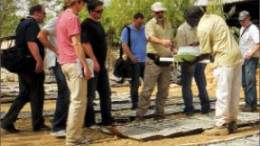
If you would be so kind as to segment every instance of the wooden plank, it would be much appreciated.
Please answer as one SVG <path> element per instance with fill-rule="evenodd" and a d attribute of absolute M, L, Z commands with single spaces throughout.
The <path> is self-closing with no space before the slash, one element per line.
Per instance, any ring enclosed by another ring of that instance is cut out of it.
<path fill-rule="evenodd" d="M 110 132 L 116 134 L 116 135 L 125 137 L 137 140 L 145 141 L 148 140 L 154 140 L 169 137 L 173 137 L 200 133 L 205 130 L 213 127 L 215 122 L 214 121 L 212 117 L 206 116 L 194 116 L 189 118 L 173 119 L 168 119 L 157 121 L 148 121 L 121 126 L 110 127 L 106 129 L 110 131 Z M 258 124 L 259 122 L 259 118 L 258 113 L 241 113 L 238 117 L 238 127 L 242 126 L 246 123 L 251 123 Z M 255 142 L 252 140 L 245 140 L 244 143 L 250 143 L 251 141 Z M 247 117 L 248 119 L 244 118 Z"/>
<path fill-rule="evenodd" d="M 230 140 L 227 141 L 227 140 L 217 143 L 207 145 L 209 146 L 228 146 L 226 145 L 231 146 L 259 146 L 259 137 L 260 135 L 258 134 L 256 135 L 249 136 L 237 138 Z M 255 140 L 252 140 L 253 139 Z"/>
<path fill-rule="evenodd" d="M 195 143 L 182 144 L 178 146 L 202 146 L 200 145 L 207 146 L 205 145 L 210 146 L 259 146 L 259 133 L 257 134 L 240 136 L 236 136 L 230 137 L 226 139 L 218 139 L 205 142 Z"/>
<path fill-rule="evenodd" d="M 128 111 L 117 113 L 116 115 L 112 115 L 114 116 L 116 121 L 118 122 L 122 122 L 133 121 L 135 118 L 136 112 L 135 110 L 131 110 L 130 112 L 131 105 L 130 103 L 126 103 L 122 104 L 116 103 L 117 104 L 112 103 L 112 111 L 115 112 L 113 111 L 130 110 Z M 174 102 L 167 102 L 166 105 L 165 109 L 166 115 L 176 114 L 178 113 L 182 113 L 184 106 L 182 105 L 174 105 L 174 107 L 172 107 L 172 104 L 176 103 Z M 19 113 L 18 118 L 30 118 L 31 116 L 31 112 L 21 112 L 23 113 Z M 54 114 L 54 110 L 44 110 L 43 113 L 44 116 L 53 116 Z M 150 108 L 145 116 L 145 118 L 152 118 L 153 116 L 154 110 L 151 109 Z M 195 103 L 194 106 L 196 111 L 198 111 L 200 110 L 200 106 L 198 102 L 197 105 Z M 100 112 L 100 108 L 99 105 L 95 105 L 95 112 L 99 113 Z M 0 112 L 0 119 L 2 119 L 5 114 L 5 112 Z M 98 113 L 97 116 L 97 120 L 100 120 L 100 117 Z M 214 103 L 212 103 L 212 111 L 214 107 Z M 150 107 L 154 107 L 154 102 L 152 102 L 152 106 Z"/>

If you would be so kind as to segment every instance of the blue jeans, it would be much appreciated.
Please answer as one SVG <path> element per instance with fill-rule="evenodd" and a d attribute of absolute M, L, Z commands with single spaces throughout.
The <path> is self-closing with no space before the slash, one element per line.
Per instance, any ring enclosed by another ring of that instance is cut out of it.
<path fill-rule="evenodd" d="M 182 93 L 185 106 L 184 112 L 187 114 L 193 114 L 194 112 L 193 101 L 192 88 L 191 90 L 192 81 L 192 77 L 194 76 L 197 86 L 199 93 L 200 102 L 201 106 L 201 112 L 204 113 L 208 113 L 210 110 L 210 104 L 208 94 L 206 88 L 206 80 L 204 71 L 205 71 L 206 64 L 198 63 L 195 64 L 191 66 L 188 64 L 184 62 L 182 63 L 181 63 L 182 83 Z"/>
<path fill-rule="evenodd" d="M 142 77 L 142 78 L 144 77 L 144 73 L 145 63 L 143 62 L 139 62 L 137 63 L 132 65 L 133 67 L 133 71 L 131 81 L 131 85 L 130 92 L 131 100 L 133 105 L 138 105 L 138 100 L 139 96 L 138 92 L 140 81 L 139 83 L 139 78 Z"/>
<path fill-rule="evenodd" d="M 256 90 L 256 72 L 259 58 L 252 58 L 250 59 L 245 59 L 245 60 L 242 67 L 242 86 L 244 90 L 245 99 L 246 105 L 247 106 L 251 107 L 252 109 L 256 109 L 256 99 L 257 101 L 256 95 L 257 97 Z"/>
<path fill-rule="evenodd" d="M 57 98 L 56 103 L 56 109 L 54 115 L 54 117 L 52 123 L 52 131 L 55 132 L 59 131 L 60 130 L 65 130 L 66 128 L 66 123 L 67 119 L 68 111 L 69 100 L 70 92 L 67 85 L 65 77 L 62 71 L 61 67 L 57 62 L 56 64 L 52 69 L 54 73 L 56 79 L 58 90 Z"/>
<path fill-rule="evenodd" d="M 88 80 L 87 91 L 87 109 L 85 117 L 85 126 L 89 126 L 95 124 L 95 113 L 93 101 L 95 98 L 95 91 L 97 90 L 99 94 L 100 105 L 101 113 L 102 123 L 108 123 L 112 122 L 111 109 L 111 92 L 108 75 L 107 69 L 105 67 L 101 67 L 100 70 L 100 72 L 95 72 L 94 74 L 94 78 L 92 78 Z"/>

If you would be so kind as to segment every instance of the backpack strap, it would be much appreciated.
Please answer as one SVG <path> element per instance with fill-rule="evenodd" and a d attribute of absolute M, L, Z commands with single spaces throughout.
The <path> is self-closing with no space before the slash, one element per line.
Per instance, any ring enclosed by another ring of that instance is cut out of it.
<path fill-rule="evenodd" d="M 131 52 L 131 37 L 130 39 L 131 35 L 131 30 L 129 26 L 124 27 L 127 28 L 128 36 L 128 46 Z M 122 43 L 120 47 L 120 53 L 119 51 L 120 58 L 121 58 L 123 54 Z"/>
<path fill-rule="evenodd" d="M 243 35 L 246 31 L 251 25 L 253 23 L 250 23 L 244 30 L 240 36 L 241 38 Z"/>

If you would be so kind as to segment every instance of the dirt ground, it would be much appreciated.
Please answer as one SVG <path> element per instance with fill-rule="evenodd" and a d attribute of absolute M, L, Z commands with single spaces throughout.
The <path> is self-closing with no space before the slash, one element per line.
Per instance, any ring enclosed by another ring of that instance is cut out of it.
<path fill-rule="evenodd" d="M 233 134 L 225 136 L 207 136 L 200 134 L 179 137 L 171 138 L 167 138 L 159 140 L 153 141 L 138 141 L 130 139 L 124 138 L 119 137 L 102 133 L 99 128 L 85 128 L 83 132 L 86 137 L 93 140 L 93 144 L 88 145 L 91 146 L 154 146 L 158 145 L 163 146 L 172 146 L 184 144 L 195 143 L 210 142 L 208 141 L 223 140 L 228 139 L 236 137 L 241 137 L 245 136 L 259 133 L 259 126 L 250 126 L 248 127 L 240 128 L 238 133 Z M 39 132 L 32 132 L 31 127 L 31 119 L 29 118 L 18 119 L 15 125 L 22 132 L 15 134 L 11 134 L 4 132 L 1 128 L 1 141 L 0 145 L 3 146 L 61 146 L 65 144 L 65 139 L 58 139 L 51 136 L 49 131 Z M 210 96 L 215 97 L 215 86 L 214 79 L 212 73 L 212 66 L 208 66 L 206 71 L 208 84 L 207 89 Z M 170 93 L 168 98 L 181 98 L 181 90 L 180 86 L 176 85 L 171 85 Z M 44 110 L 50 110 L 55 108 L 55 100 L 49 100 L 45 101 Z M 113 87 L 112 90 L 114 92 L 128 92 L 130 88 L 126 87 Z M 1 112 L 6 112 L 9 108 L 11 104 L 1 104 Z M 167 116 L 167 118 L 172 119 L 176 119 L 181 118 L 186 116 L 182 114 L 175 115 Z M 45 117 L 46 125 L 51 126 L 52 117 Z M 28 103 L 21 111 L 30 111 L 30 107 Z M 193 95 L 198 95 L 197 90 L 195 85 L 193 85 Z M 243 101 L 243 93 L 241 89 L 241 101 Z M 259 87 L 259 70 L 258 73 L 258 82 L 257 87 Z M 153 94 L 157 93 L 155 91 Z"/>

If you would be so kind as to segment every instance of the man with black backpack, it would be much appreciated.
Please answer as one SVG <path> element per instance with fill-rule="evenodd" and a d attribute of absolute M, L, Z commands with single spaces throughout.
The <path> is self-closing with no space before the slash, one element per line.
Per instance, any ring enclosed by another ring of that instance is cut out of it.
<path fill-rule="evenodd" d="M 144 17 L 142 13 L 136 13 L 133 18 L 133 24 L 131 24 L 124 28 L 121 35 L 122 48 L 124 52 L 125 59 L 130 59 L 132 66 L 131 82 L 130 93 L 132 104 L 132 109 L 136 109 L 138 106 L 138 100 L 139 96 L 138 92 L 139 84 L 139 79 L 140 77 L 144 78 L 144 72 L 146 53 L 146 39 L 144 29 L 145 31 L 144 21 Z"/>
<path fill-rule="evenodd" d="M 29 11 L 30 17 L 29 15 L 26 19 L 22 19 L 16 30 L 15 45 L 21 49 L 28 52 L 34 59 L 29 64 L 35 64 L 33 68 L 29 70 L 30 69 L 24 69 L 25 71 L 21 73 L 18 73 L 19 85 L 19 94 L 6 114 L 1 123 L 1 128 L 10 133 L 16 133 L 20 131 L 14 127 L 14 123 L 17 119 L 18 114 L 25 104 L 30 101 L 31 105 L 32 115 L 32 127 L 33 131 L 49 130 L 49 128 L 44 123 L 44 119 L 42 113 L 43 113 L 44 93 L 44 87 L 43 85 L 45 76 L 43 71 L 43 67 L 44 47 L 37 38 L 38 33 L 40 29 L 38 24 L 43 22 L 45 15 L 45 7 L 41 5 L 37 4 L 37 5 L 31 7 Z"/>

